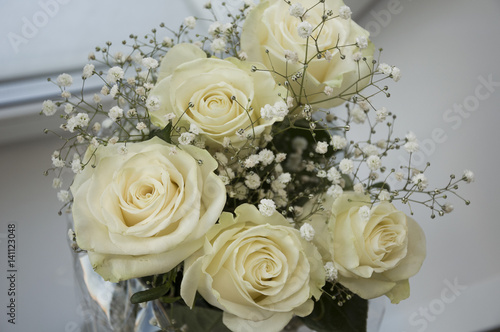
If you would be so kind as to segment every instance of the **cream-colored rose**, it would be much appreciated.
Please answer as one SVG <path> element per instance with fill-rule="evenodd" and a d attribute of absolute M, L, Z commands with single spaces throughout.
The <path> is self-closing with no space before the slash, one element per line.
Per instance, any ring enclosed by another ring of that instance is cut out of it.
<path fill-rule="evenodd" d="M 263 216 L 254 205 L 245 204 L 238 207 L 235 211 L 236 216 L 225 212 L 221 216 L 219 223 L 208 232 L 204 248 L 186 260 L 183 280 L 181 286 L 181 295 L 188 305 L 192 306 L 196 290 L 211 304 L 223 310 L 223 323 L 233 331 L 281 331 L 294 315 L 305 316 L 311 313 L 314 303 L 311 297 L 318 299 L 321 294 L 321 289 L 325 282 L 325 276 L 320 254 L 314 246 L 300 237 L 299 231 L 291 227 L 282 214 L 276 213 L 269 217 Z"/>
<path fill-rule="evenodd" d="M 312 217 L 311 223 L 315 228 L 318 235 L 315 240 L 325 262 L 332 261 L 337 269 L 339 282 L 361 297 L 367 299 L 375 298 L 384 295 L 390 298 L 392 303 L 397 303 L 407 298 L 410 292 L 408 279 L 419 271 L 426 254 L 425 236 L 421 228 L 414 220 L 395 208 L 391 203 L 384 201 L 370 208 L 371 204 L 369 197 L 351 192 L 346 192 L 332 203 L 331 200 L 325 202 L 326 213 L 319 213 Z M 303 210 L 311 211 L 310 204 Z"/>
<path fill-rule="evenodd" d="M 366 48 L 361 49 L 357 47 L 357 38 L 368 39 L 369 33 L 349 18 L 334 17 L 339 14 L 339 10 L 344 4 L 342 0 L 327 0 L 320 4 L 315 0 L 304 0 L 300 1 L 303 7 L 308 10 L 304 20 L 312 26 L 313 32 L 308 39 L 301 37 L 298 32 L 299 25 L 303 24 L 300 18 L 292 16 L 289 12 L 290 5 L 282 0 L 263 0 L 251 11 L 244 23 L 241 38 L 241 48 L 247 55 L 249 61 L 261 62 L 268 68 L 274 68 L 277 73 L 291 77 L 298 72 L 302 72 L 306 61 L 308 65 L 302 93 L 298 82 L 302 82 L 302 77 L 294 82 L 290 80 L 295 93 L 307 96 L 307 100 L 302 97 L 302 103 L 309 103 L 317 107 L 333 107 L 341 104 L 355 93 L 365 87 L 369 82 L 370 69 L 374 51 L 374 45 L 369 41 Z M 359 51 L 367 60 L 368 65 L 363 61 L 356 62 L 353 58 Z M 332 10 L 332 15 L 322 24 L 322 16 Z M 326 85 L 334 89 L 329 91 L 329 97 L 323 92 Z M 285 79 L 279 75 L 275 75 L 276 80 L 284 84 Z M 321 58 L 317 58 L 318 51 L 322 54 Z M 366 78 L 357 83 L 359 78 Z M 312 39 L 317 39 L 317 43 Z"/>
<path fill-rule="evenodd" d="M 198 127 L 201 135 L 205 138 L 207 147 L 215 149 L 221 149 L 225 136 L 229 138 L 233 146 L 239 148 L 247 143 L 247 136 L 255 137 L 257 146 L 262 134 L 269 132 L 272 121 L 261 118 L 260 111 L 266 104 L 273 105 L 282 99 L 279 94 L 284 95 L 283 88 L 278 87 L 271 75 L 267 72 L 260 71 L 256 72 L 251 71 L 252 64 L 233 58 L 223 60 L 216 58 L 207 58 L 206 53 L 196 46 L 191 44 L 179 44 L 174 47 L 165 55 L 160 68 L 159 81 L 149 95 L 159 98 L 159 109 L 150 112 L 153 123 L 160 127 L 164 127 L 168 122 L 164 116 L 172 112 L 180 119 Z M 237 131 L 244 131 L 244 135 L 237 135 Z"/>
<path fill-rule="evenodd" d="M 217 162 L 205 151 L 192 146 L 177 147 L 177 153 L 171 155 L 171 145 L 157 138 L 146 141 L 126 145 L 127 154 L 119 154 L 120 144 L 88 150 L 85 160 L 90 160 L 89 165 L 80 173 L 76 175 L 71 189 L 74 199 L 72 210 L 77 242 L 81 248 L 87 250 L 91 262 L 95 270 L 105 279 L 115 282 L 132 278 L 168 272 L 203 245 L 205 233 L 216 223 L 224 206 L 226 197 L 225 187 L 219 178 L 213 172 L 217 167 Z"/>

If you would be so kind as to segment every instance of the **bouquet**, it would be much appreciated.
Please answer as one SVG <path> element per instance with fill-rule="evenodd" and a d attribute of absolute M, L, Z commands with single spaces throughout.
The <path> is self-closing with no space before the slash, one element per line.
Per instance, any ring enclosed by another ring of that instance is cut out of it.
<path fill-rule="evenodd" d="M 419 204 L 428 207 L 432 218 L 453 211 L 450 195 L 469 203 L 457 194 L 458 184 L 473 182 L 474 174 L 467 170 L 459 178 L 452 175 L 442 186 L 430 188 L 426 175 L 429 165 L 422 169 L 412 166 L 412 154 L 419 150 L 417 137 L 410 131 L 405 137 L 394 137 L 395 114 L 376 102 L 390 96 L 388 84 L 401 80 L 400 68 L 382 62 L 366 31 L 351 19 L 351 9 L 340 0 L 263 0 L 256 4 L 251 1 L 205 4 L 206 18 L 187 17 L 177 30 L 162 23 L 144 38 L 132 34 L 119 48 L 109 42 L 90 54 L 82 73 L 82 89 L 76 94 L 69 91 L 74 78 L 65 73 L 50 81 L 60 88 L 60 99 L 44 101 L 41 112 L 48 116 L 59 113 L 63 122 L 59 130 L 45 130 L 59 135 L 63 143 L 52 155 L 53 188 L 58 188 L 58 197 L 71 214 L 75 227 L 69 233 L 74 250 L 86 253 L 95 272 L 111 283 L 137 282 L 143 287 L 128 299 L 131 305 L 154 303 L 154 315 L 150 323 L 168 331 L 281 331 L 294 319 L 317 331 L 366 331 L 367 300 L 386 295 L 395 304 L 410 296 L 409 278 L 418 272 L 426 256 L 425 235 L 413 217 L 412 206 Z M 391 165 L 389 155 L 406 154 L 408 165 Z M 98 83 L 101 91 L 92 95 L 85 86 Z M 62 181 L 68 172 L 72 179 L 68 185 Z M 195 33 L 196 27 L 205 24 L 203 32 Z"/>

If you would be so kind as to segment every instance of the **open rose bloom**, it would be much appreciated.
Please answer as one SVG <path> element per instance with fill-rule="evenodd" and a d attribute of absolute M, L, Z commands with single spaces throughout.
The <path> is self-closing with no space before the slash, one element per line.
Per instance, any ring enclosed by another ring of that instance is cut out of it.
<path fill-rule="evenodd" d="M 312 217 L 312 223 L 319 232 L 315 240 L 322 253 L 325 262 L 332 261 L 338 272 L 338 281 L 364 299 L 370 299 L 385 295 L 390 298 L 392 302 L 397 303 L 409 296 L 410 292 L 408 279 L 418 272 L 424 260 L 426 253 L 425 235 L 420 227 L 414 220 L 395 208 L 391 203 L 385 201 L 370 208 L 372 202 L 368 196 L 347 192 L 334 201 L 328 199 L 325 204 L 327 212 L 317 214 Z"/>
<path fill-rule="evenodd" d="M 252 330 L 281 331 L 294 315 L 303 316 L 310 314 L 314 306 L 313 297 L 317 300 L 321 295 L 321 289 L 325 281 L 325 274 L 319 253 L 313 245 L 301 238 L 299 231 L 289 225 L 283 216 L 278 213 L 268 217 L 262 215 L 254 205 L 245 204 L 236 208 L 234 217 L 231 213 L 223 213 L 218 224 L 209 231 L 204 247 L 185 262 L 185 271 L 180 293 L 188 305 L 193 306 L 196 290 L 212 305 L 224 310 L 223 321 L 232 331 L 242 332 Z"/>
<path fill-rule="evenodd" d="M 165 56 L 160 67 L 159 82 L 151 92 L 151 96 L 159 98 L 160 106 L 159 110 L 151 112 L 153 123 L 162 128 L 168 124 L 165 115 L 173 112 L 183 123 L 194 124 L 198 127 L 207 147 L 214 151 L 222 150 L 225 138 L 229 140 L 234 147 L 240 148 L 254 140 L 258 146 L 263 135 L 270 132 L 271 126 L 274 121 L 261 118 L 259 110 L 267 104 L 273 104 L 281 100 L 279 94 L 284 91 L 276 83 L 268 72 L 251 72 L 252 64 L 233 58 L 224 59 L 208 58 L 205 52 L 198 47 L 191 44 L 179 44 L 172 48 Z"/>
<path fill-rule="evenodd" d="M 243 26 L 241 41 L 242 50 L 248 55 L 248 60 L 263 63 L 266 68 L 274 68 L 279 74 L 275 78 L 282 83 L 286 80 L 290 81 L 295 92 L 310 104 L 320 107 L 332 107 L 342 104 L 354 93 L 361 90 L 369 83 L 371 74 L 370 69 L 374 51 L 374 46 L 370 43 L 357 48 L 357 38 L 368 38 L 369 32 L 350 19 L 336 18 L 344 2 L 336 0 L 327 0 L 317 6 L 317 0 L 305 0 L 300 2 L 304 9 L 311 8 L 300 18 L 295 17 L 290 14 L 290 5 L 281 0 L 262 0 L 250 13 Z M 312 27 L 311 38 L 306 39 L 300 36 L 297 32 L 302 22 L 307 22 Z M 294 75 L 304 72 L 304 66 L 307 62 L 307 68 L 304 78 L 299 77 L 295 80 L 290 78 Z M 330 97 L 323 94 L 325 87 L 332 88 Z M 322 17 L 331 10 L 331 16 L 323 22 Z M 355 61 L 355 58 L 366 58 L 366 61 Z M 318 50 L 321 56 L 317 58 Z"/>
<path fill-rule="evenodd" d="M 116 281 L 168 272 L 203 245 L 205 233 L 215 224 L 224 206 L 225 200 L 225 188 L 221 181 L 213 172 L 217 165 L 214 159 L 205 151 L 192 146 L 186 146 L 172 154 L 173 146 L 157 138 L 146 141 L 127 145 L 126 154 L 119 154 L 121 144 L 95 149 L 89 148 L 87 158 L 94 167 L 86 167 L 83 172 L 77 175 L 71 188 L 74 197 L 73 210 L 76 237 L 79 247 L 87 251 L 94 270 L 107 280 Z"/>

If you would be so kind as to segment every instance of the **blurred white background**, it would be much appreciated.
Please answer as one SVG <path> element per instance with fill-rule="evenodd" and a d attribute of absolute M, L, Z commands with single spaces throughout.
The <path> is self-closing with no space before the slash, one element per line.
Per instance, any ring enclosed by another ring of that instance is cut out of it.
<path fill-rule="evenodd" d="M 446 183 L 450 173 L 461 175 L 465 168 L 475 171 L 476 181 L 459 192 L 473 203 L 468 208 L 458 199 L 452 199 L 456 210 L 451 214 L 431 220 L 429 210 L 414 207 L 416 217 L 427 234 L 428 256 L 419 274 L 411 279 L 412 297 L 395 306 L 382 299 L 378 301 L 386 306 L 381 331 L 478 332 L 500 326 L 500 221 L 495 209 L 498 203 L 498 143 L 500 139 L 500 44 L 497 39 L 500 28 L 500 2 L 493 0 L 474 1 L 460 0 L 421 0 L 353 1 L 345 3 L 352 8 L 358 23 L 372 32 L 372 42 L 383 48 L 382 61 L 400 67 L 403 75 L 400 82 L 390 85 L 391 98 L 378 100 L 379 104 L 398 114 L 395 131 L 401 136 L 411 129 L 421 141 L 420 157 L 432 163 L 428 175 L 431 184 L 440 185 Z M 44 127 L 58 127 L 57 119 L 37 115 L 42 101 L 51 98 L 57 90 L 44 79 L 49 76 L 54 77 L 63 72 L 75 72 L 77 77 L 85 64 L 88 52 L 110 40 L 117 44 L 131 33 L 142 35 L 161 22 L 176 28 L 187 15 L 199 16 L 201 12 L 194 1 L 162 1 L 158 0 L 113 2 L 56 0 L 2 1 L 0 15 L 0 211 L 0 309 L 0 331 L 53 331 L 76 332 L 82 319 L 73 278 L 71 255 L 67 245 L 65 219 L 57 215 L 60 205 L 51 186 L 52 178 L 42 176 L 43 171 L 50 166 L 50 155 L 59 145 L 58 139 L 41 133 Z M 17 258 L 18 272 L 16 325 L 7 324 L 6 244 L 5 236 L 8 223 L 17 224 Z M 394 158 L 397 167 L 402 159 Z"/>

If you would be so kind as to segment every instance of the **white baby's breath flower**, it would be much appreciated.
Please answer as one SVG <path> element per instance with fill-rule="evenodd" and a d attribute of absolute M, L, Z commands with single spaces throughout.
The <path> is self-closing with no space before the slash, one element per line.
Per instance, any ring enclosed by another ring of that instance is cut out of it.
<path fill-rule="evenodd" d="M 384 189 L 382 190 L 381 190 L 378 196 L 378 199 L 382 201 L 389 201 L 391 198 L 390 192 L 385 189 Z"/>
<path fill-rule="evenodd" d="M 377 71 L 381 72 L 386 75 L 390 75 L 392 71 L 392 67 L 386 63 L 380 63 L 378 67 L 377 66 Z"/>
<path fill-rule="evenodd" d="M 67 114 L 71 114 L 72 113 L 74 109 L 73 105 L 69 104 L 66 104 L 64 108 L 64 112 Z"/>
<path fill-rule="evenodd" d="M 270 217 L 271 216 L 276 212 L 276 205 L 274 201 L 270 199 L 262 199 L 259 204 L 258 207 L 259 211 L 262 215 Z"/>
<path fill-rule="evenodd" d="M 179 140 L 179 144 L 183 145 L 187 145 L 191 143 L 195 138 L 195 135 L 189 132 L 185 132 L 181 134 L 178 140 Z"/>
<path fill-rule="evenodd" d="M 42 104 L 42 112 L 47 116 L 51 116 L 55 114 L 57 110 L 57 105 L 51 100 L 45 100 Z"/>
<path fill-rule="evenodd" d="M 163 42 L 162 40 L 163 45 L 165 45 L 167 47 L 172 47 L 174 43 L 173 42 L 172 38 L 168 37 L 164 37 Z"/>
<path fill-rule="evenodd" d="M 73 81 L 72 76 L 68 74 L 64 73 L 57 77 L 57 85 L 61 87 L 68 87 L 72 85 Z"/>
<path fill-rule="evenodd" d="M 384 107 L 383 107 L 376 111 L 376 120 L 377 122 L 381 122 L 385 121 L 388 115 L 388 112 L 386 108 Z"/>
<path fill-rule="evenodd" d="M 69 191 L 65 190 L 60 190 L 57 194 L 57 199 L 63 203 L 68 203 L 70 200 L 70 195 Z"/>
<path fill-rule="evenodd" d="M 227 157 L 227 156 L 220 152 L 216 152 L 214 156 L 217 161 L 222 165 L 227 165 L 228 161 L 229 161 Z"/>
<path fill-rule="evenodd" d="M 247 60 L 248 56 L 246 52 L 240 51 L 238 54 L 238 58 L 242 61 L 243 61 Z"/>
<path fill-rule="evenodd" d="M 351 112 L 352 117 L 354 122 L 358 124 L 363 124 L 365 121 L 367 117 L 367 116 L 364 110 L 363 111 L 360 107 L 356 106 Z"/>
<path fill-rule="evenodd" d="M 362 60 L 363 58 L 363 53 L 361 52 L 356 52 L 354 53 L 353 53 L 351 57 L 353 61 L 358 62 Z"/>
<path fill-rule="evenodd" d="M 289 61 L 293 64 L 297 63 L 299 60 L 299 58 L 297 52 L 289 50 L 285 50 L 285 52 L 284 56 L 287 61 Z"/>
<path fill-rule="evenodd" d="M 71 162 L 71 166 L 73 173 L 77 174 L 82 172 L 82 168 L 80 159 L 76 159 Z"/>
<path fill-rule="evenodd" d="M 271 120 L 273 119 L 274 109 L 273 111 L 273 106 L 269 104 L 266 104 L 261 108 L 260 113 L 261 117 L 266 120 Z"/>
<path fill-rule="evenodd" d="M 313 227 L 308 223 L 304 223 L 300 228 L 300 233 L 301 237 L 310 242 L 311 241 L 313 240 L 315 235 L 315 231 Z"/>
<path fill-rule="evenodd" d="M 217 38 L 213 40 L 210 46 L 211 50 L 215 53 L 220 52 L 224 52 L 226 49 L 226 42 L 224 39 L 220 38 Z"/>
<path fill-rule="evenodd" d="M 334 199 L 334 200 L 341 196 L 343 193 L 343 188 L 339 185 L 335 184 L 335 185 L 330 186 L 327 190 L 326 194 Z"/>
<path fill-rule="evenodd" d="M 316 175 L 319 178 L 326 178 L 327 176 L 327 174 L 325 170 L 319 170 Z"/>
<path fill-rule="evenodd" d="M 286 172 L 288 173 L 284 173 L 278 176 L 277 181 L 282 184 L 286 184 L 290 182 L 291 181 L 291 177 L 290 173 Z"/>
<path fill-rule="evenodd" d="M 328 180 L 334 183 L 338 184 L 342 178 L 341 173 L 334 167 L 332 167 L 328 170 L 327 175 Z"/>
<path fill-rule="evenodd" d="M 133 108 L 128 110 L 127 110 L 126 114 L 128 118 L 135 117 L 137 114 L 137 110 Z"/>
<path fill-rule="evenodd" d="M 118 147 L 118 153 L 121 155 L 126 155 L 128 152 L 128 148 L 124 145 L 122 145 Z"/>
<path fill-rule="evenodd" d="M 358 213 L 361 218 L 365 221 L 369 221 L 371 215 L 371 211 L 369 207 L 367 206 L 363 206 L 359 209 Z"/>
<path fill-rule="evenodd" d="M 108 95 L 110 90 L 109 91 L 108 85 L 107 87 L 106 85 L 102 87 L 100 91 L 100 92 L 103 96 L 107 96 Z M 95 97 L 94 95 L 94 99 L 95 101 Z"/>
<path fill-rule="evenodd" d="M 339 163 L 339 168 L 342 173 L 345 174 L 350 174 L 353 172 L 354 168 L 354 164 L 352 160 L 345 158 Z"/>
<path fill-rule="evenodd" d="M 222 26 L 221 22 L 218 21 L 214 21 L 216 22 L 211 23 L 208 28 L 208 34 L 209 34 L 214 37 L 218 35 L 218 34 L 222 32 Z"/>
<path fill-rule="evenodd" d="M 333 93 L 334 89 L 333 88 L 329 86 L 325 86 L 324 91 L 322 91 L 326 94 L 325 95 L 329 96 Z"/>
<path fill-rule="evenodd" d="M 358 183 L 353 186 L 354 191 L 359 194 L 363 194 L 364 192 L 364 187 L 362 183 Z"/>
<path fill-rule="evenodd" d="M 199 135 L 200 134 L 200 130 L 198 126 L 197 125 L 192 123 L 193 124 L 190 124 L 189 132 L 190 132 L 195 135 Z"/>
<path fill-rule="evenodd" d="M 62 187 L 63 180 L 62 182 L 61 178 L 54 178 L 52 184 L 52 188 L 57 189 Z"/>
<path fill-rule="evenodd" d="M 172 112 L 170 113 L 166 113 L 168 114 L 164 115 L 164 117 L 167 123 L 174 119 L 177 116 Z"/>
<path fill-rule="evenodd" d="M 346 138 L 338 135 L 334 135 L 333 137 L 332 135 L 331 143 L 334 149 L 334 150 L 338 150 L 343 149 L 347 146 L 347 142 Z"/>
<path fill-rule="evenodd" d="M 412 142 L 417 141 L 416 135 L 411 131 L 405 136 L 405 137 L 407 141 Z"/>
<path fill-rule="evenodd" d="M 329 62 L 333 59 L 333 53 L 328 50 L 323 54 L 326 61 Z"/>
<path fill-rule="evenodd" d="M 372 155 L 367 158 L 366 162 L 370 170 L 374 171 L 378 170 L 382 166 L 381 161 L 379 156 L 375 155 Z"/>
<path fill-rule="evenodd" d="M 405 177 L 405 174 L 402 172 L 398 172 L 394 173 L 394 176 L 397 181 L 403 181 Z"/>
<path fill-rule="evenodd" d="M 325 154 L 327 152 L 328 148 L 328 143 L 323 141 L 318 141 L 316 145 L 315 152 L 319 154 Z"/>
<path fill-rule="evenodd" d="M 85 79 L 86 79 L 92 76 L 94 72 L 95 68 L 96 67 L 92 64 L 86 64 L 83 69 L 82 77 Z"/>
<path fill-rule="evenodd" d="M 309 22 L 305 21 L 304 21 L 299 24 L 298 23 L 297 29 L 298 35 L 302 38 L 307 38 L 311 35 L 313 28 L 313 27 Z"/>
<path fill-rule="evenodd" d="M 280 163 L 284 161 L 286 158 L 286 153 L 278 153 L 277 155 L 276 153 L 275 161 L 276 163 Z"/>
<path fill-rule="evenodd" d="M 109 95 L 114 98 L 115 98 L 119 91 L 118 92 L 118 88 L 117 84 L 114 84 L 109 92 Z"/>
<path fill-rule="evenodd" d="M 194 29 L 196 26 L 196 18 L 192 16 L 189 16 L 184 19 L 184 24 L 187 28 L 192 29 Z"/>
<path fill-rule="evenodd" d="M 160 106 L 160 101 L 158 97 L 154 96 L 150 96 L 146 101 L 146 106 L 150 112 L 154 112 L 159 110 L 161 105 Z"/>
<path fill-rule="evenodd" d="M 98 137 L 93 137 L 90 142 L 90 143 L 93 147 L 97 149 L 99 147 L 100 143 L 98 139 L 96 138 Z"/>
<path fill-rule="evenodd" d="M 231 144 L 231 139 L 228 137 L 224 137 L 223 140 L 223 144 L 221 145 L 225 148 L 228 148 Z"/>
<path fill-rule="evenodd" d="M 122 79 L 124 76 L 124 70 L 120 67 L 117 66 L 113 67 L 108 70 L 107 79 L 108 82 L 113 83 L 117 82 L 117 81 Z"/>
<path fill-rule="evenodd" d="M 293 3 L 289 8 L 289 12 L 291 16 L 299 18 L 303 16 L 306 11 L 306 9 L 299 3 Z"/>
<path fill-rule="evenodd" d="M 350 7 L 344 5 L 339 8 L 339 16 L 343 19 L 347 20 L 351 18 L 352 12 L 350 8 Z"/>
<path fill-rule="evenodd" d="M 443 204 L 442 208 L 445 213 L 450 213 L 454 210 L 454 206 L 450 203 L 446 202 L 448 203 Z"/>
<path fill-rule="evenodd" d="M 360 36 L 356 38 L 356 42 L 358 46 L 360 49 L 364 49 L 368 47 L 368 39 L 364 36 Z"/>
<path fill-rule="evenodd" d="M 363 154 L 367 156 L 376 155 L 378 154 L 378 150 L 377 146 L 376 146 L 372 144 L 366 144 L 362 149 Z"/>
<path fill-rule="evenodd" d="M 136 129 L 140 131 L 141 131 L 147 128 L 147 125 L 143 122 L 139 122 L 138 124 L 137 122 Z"/>
<path fill-rule="evenodd" d="M 117 136 L 115 136 L 111 137 L 108 141 L 108 144 L 113 145 L 117 143 L 119 139 Z"/>
<path fill-rule="evenodd" d="M 245 159 L 244 163 L 244 167 L 246 168 L 250 168 L 254 167 L 258 164 L 260 160 L 259 159 L 259 155 L 253 154 L 252 154 Z"/>
<path fill-rule="evenodd" d="M 391 74 L 392 78 L 395 82 L 398 82 L 401 78 L 401 72 L 399 68 L 397 67 L 393 67 L 392 70 Z"/>
<path fill-rule="evenodd" d="M 325 271 L 325 275 L 326 281 L 330 282 L 334 282 L 338 277 L 338 270 L 335 268 L 334 263 L 330 261 L 331 262 L 327 262 L 324 266 Z"/>
<path fill-rule="evenodd" d="M 408 141 L 404 146 L 405 150 L 410 153 L 414 153 L 418 151 L 419 150 L 419 146 L 418 142 L 414 141 Z"/>
<path fill-rule="evenodd" d="M 65 166 L 65 161 L 61 159 L 58 157 L 52 157 L 52 162 L 53 166 L 57 168 L 61 168 Z"/>
<path fill-rule="evenodd" d="M 363 100 L 359 100 L 358 99 L 357 104 L 362 110 L 366 111 L 369 111 L 371 107 L 370 103 L 366 100 L 365 99 Z"/>
<path fill-rule="evenodd" d="M 419 190 L 424 190 L 428 185 L 428 181 L 426 177 L 423 173 L 421 173 L 414 175 L 412 178 L 412 182 L 417 186 Z"/>
<path fill-rule="evenodd" d="M 77 126 L 82 127 L 86 127 L 88 124 L 90 120 L 89 115 L 86 113 L 78 113 L 75 117 Z"/>
<path fill-rule="evenodd" d="M 475 176 L 473 172 L 469 170 L 465 170 L 463 174 L 463 176 L 464 180 L 468 183 L 474 182 L 475 178 Z"/>
<path fill-rule="evenodd" d="M 159 64 L 157 60 L 153 58 L 149 57 L 142 59 L 142 65 L 149 69 L 153 69 L 157 68 Z"/>
<path fill-rule="evenodd" d="M 264 149 L 260 151 L 258 157 L 260 162 L 265 166 L 269 165 L 270 164 L 274 161 L 274 154 L 271 150 L 265 149 Z"/>
<path fill-rule="evenodd" d="M 123 116 L 123 109 L 117 106 L 114 106 L 109 110 L 108 115 L 110 119 L 116 122 L 117 121 Z"/>
<path fill-rule="evenodd" d="M 250 189 L 255 189 L 259 188 L 261 184 L 261 180 L 259 176 L 257 174 L 253 173 L 249 174 L 245 177 L 245 185 Z"/>

